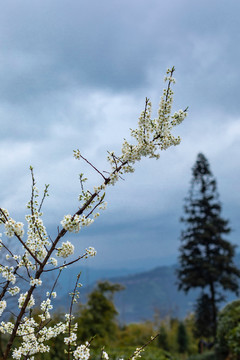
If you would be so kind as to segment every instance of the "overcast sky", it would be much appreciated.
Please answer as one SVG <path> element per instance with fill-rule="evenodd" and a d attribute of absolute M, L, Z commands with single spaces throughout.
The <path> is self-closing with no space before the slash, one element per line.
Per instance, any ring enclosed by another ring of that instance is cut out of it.
<path fill-rule="evenodd" d="M 90 187 L 102 181 L 86 165 L 73 159 L 71 150 L 79 148 L 84 156 L 101 170 L 107 170 L 106 156 L 108 150 L 120 150 L 123 138 L 129 139 L 129 128 L 135 128 L 146 97 L 150 97 L 156 112 L 164 84 L 163 79 L 166 69 L 174 65 L 176 69 L 176 77 L 174 111 L 189 106 L 189 116 L 176 130 L 174 134 L 182 136 L 182 144 L 163 152 L 159 161 L 147 159 L 137 164 L 135 173 L 128 175 L 107 193 L 108 208 L 92 226 L 75 237 L 74 243 L 80 253 L 87 246 L 95 246 L 99 255 L 90 262 L 95 266 L 110 267 L 148 267 L 173 263 L 177 260 L 181 225 L 178 218 L 182 215 L 184 198 L 187 194 L 191 177 L 191 169 L 200 151 L 208 158 L 213 173 L 217 179 L 224 217 L 229 219 L 233 230 L 228 239 L 240 246 L 239 204 L 240 200 L 239 182 L 240 174 L 240 107 L 239 102 L 240 64 L 240 27 L 239 22 L 240 4 L 238 0 L 200 0 L 143 1 L 139 0 L 40 0 L 9 0 L 1 3 L 0 22 L 0 112 L 1 206 L 6 207 L 17 220 L 23 220 L 31 189 L 30 164 L 34 167 L 38 188 L 43 189 L 45 183 L 50 183 L 50 196 L 45 203 L 44 216 L 50 234 L 53 238 L 63 215 L 75 212 L 78 207 L 77 197 L 80 191 L 78 176 L 80 172 L 87 172 Z"/>

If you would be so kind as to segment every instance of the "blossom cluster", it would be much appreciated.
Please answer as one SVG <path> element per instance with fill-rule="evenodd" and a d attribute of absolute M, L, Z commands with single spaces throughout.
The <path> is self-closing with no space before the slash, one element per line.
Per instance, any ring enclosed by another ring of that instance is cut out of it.
<path fill-rule="evenodd" d="M 36 285 L 37 286 L 41 286 L 42 284 L 42 280 L 40 279 L 31 279 L 30 284 L 32 286 Z"/>
<path fill-rule="evenodd" d="M 50 296 L 47 299 L 42 301 L 40 305 L 40 309 L 43 311 L 43 314 L 40 314 L 39 316 L 43 322 L 44 321 L 47 319 L 50 319 L 50 315 L 49 311 L 53 309 L 53 305 L 52 307 Z"/>
<path fill-rule="evenodd" d="M 10 238 L 14 236 L 15 234 L 21 238 L 22 238 L 24 234 L 24 230 L 23 228 L 24 224 L 23 223 L 14 221 L 11 217 L 9 220 L 5 222 L 5 232 L 6 236 Z"/>
<path fill-rule="evenodd" d="M 7 304 L 5 300 L 1 300 L 0 303 L 0 316 L 1 316 L 7 305 Z"/>
<path fill-rule="evenodd" d="M 137 348 L 134 353 L 132 357 L 132 360 L 136 360 L 137 358 L 141 358 L 141 352 L 145 351 L 144 350 L 143 348 Z"/>
<path fill-rule="evenodd" d="M 39 324 L 32 318 L 25 317 L 19 327 L 18 332 L 18 336 L 22 337 L 22 341 L 21 346 L 13 350 L 12 358 L 17 359 L 21 359 L 21 357 L 31 356 L 33 360 L 33 355 L 38 353 L 42 353 L 49 352 L 50 349 L 49 346 L 44 344 L 44 341 L 50 340 L 50 339 L 55 337 L 62 333 L 64 333 L 66 329 L 66 324 L 61 322 L 52 327 L 45 327 L 39 330 Z"/>
<path fill-rule="evenodd" d="M 50 244 L 46 230 L 45 226 L 43 225 L 43 221 L 40 216 L 44 215 L 36 209 L 35 208 L 33 213 L 25 216 L 26 220 L 28 223 L 28 231 L 27 233 L 28 237 L 26 243 L 27 247 L 34 253 L 39 260 L 43 259 L 46 256 L 47 252 L 46 247 L 50 245 Z"/>
<path fill-rule="evenodd" d="M 93 223 L 94 219 L 88 218 L 84 215 L 80 216 L 80 215 L 71 216 L 73 215 L 68 214 L 67 216 L 66 214 L 61 222 L 61 224 L 66 231 L 78 233 L 82 227 L 91 225 Z"/>
<path fill-rule="evenodd" d="M 20 292 L 20 288 L 17 286 L 13 287 L 8 289 L 8 293 L 9 293 L 13 296 L 19 293 Z"/>
<path fill-rule="evenodd" d="M 173 136 L 172 131 L 173 127 L 180 124 L 184 120 L 187 115 L 187 110 L 180 110 L 172 115 L 171 114 L 173 98 L 173 92 L 170 86 L 171 83 L 175 83 L 175 80 L 172 76 L 174 69 L 167 69 L 167 76 L 164 80 L 169 82 L 169 86 L 164 91 L 159 105 L 158 116 L 156 119 L 151 119 L 152 105 L 148 98 L 146 101 L 145 108 L 139 117 L 138 128 L 134 130 L 131 130 L 131 135 L 135 140 L 135 144 L 131 144 L 126 140 L 124 140 L 122 148 L 122 153 L 120 156 L 116 156 L 114 152 L 109 152 L 108 159 L 112 169 L 109 179 L 109 184 L 114 185 L 119 179 L 120 175 L 124 173 L 133 172 L 134 170 L 133 166 L 136 161 L 140 161 L 142 157 L 159 158 L 159 150 L 166 150 L 168 147 L 178 145 L 181 140 L 179 136 L 177 137 Z"/>
<path fill-rule="evenodd" d="M 0 211 L 0 224 L 5 224 L 5 223 L 9 217 L 9 213 L 7 209 L 1 208 Z"/>
<path fill-rule="evenodd" d="M 97 252 L 94 247 L 90 247 L 86 249 L 86 253 L 85 258 L 88 258 L 89 256 L 92 257 L 96 256 Z"/>
<path fill-rule="evenodd" d="M 57 256 L 61 257 L 66 258 L 74 253 L 74 245 L 68 241 L 64 243 L 63 242 L 60 248 L 58 248 L 57 255 Z"/>
<path fill-rule="evenodd" d="M 76 349 L 73 353 L 74 358 L 77 360 L 88 360 L 90 357 L 90 350 L 88 346 L 89 345 L 81 345 L 76 348 Z"/>
<path fill-rule="evenodd" d="M 14 359 L 21 359 L 22 356 L 27 357 L 31 356 L 32 360 L 34 354 L 47 352 L 50 350 L 49 346 L 44 344 L 44 342 L 51 339 L 56 337 L 61 334 L 66 332 L 68 322 L 60 322 L 53 326 L 39 328 L 39 324 L 32 318 L 25 316 L 22 321 L 18 328 L 17 332 L 17 336 L 22 338 L 21 345 L 13 350 L 12 357 Z M 2 321 L 0 327 L 0 332 L 4 334 L 6 333 L 11 334 L 13 330 L 14 325 L 11 321 L 7 322 Z"/>
<path fill-rule="evenodd" d="M 81 156 L 80 150 L 78 149 L 73 151 L 73 155 L 75 159 L 80 160 Z"/>
<path fill-rule="evenodd" d="M 14 274 L 14 267 L 9 267 L 7 264 L 4 268 L 4 266 L 0 266 L 0 271 L 3 278 L 4 278 L 12 284 L 14 285 L 16 281 L 16 276 Z"/>
<path fill-rule="evenodd" d="M 19 306 L 19 308 L 22 308 L 28 295 L 28 292 L 23 293 L 25 294 L 21 293 L 18 300 Z M 26 307 L 29 309 L 33 307 L 35 305 L 35 301 L 33 295 L 31 295 L 30 299 L 29 299 Z"/>

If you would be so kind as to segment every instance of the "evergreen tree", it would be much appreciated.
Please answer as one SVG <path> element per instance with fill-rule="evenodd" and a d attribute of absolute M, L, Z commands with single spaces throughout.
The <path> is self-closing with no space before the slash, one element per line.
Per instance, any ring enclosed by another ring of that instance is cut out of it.
<path fill-rule="evenodd" d="M 194 326 L 194 336 L 197 338 L 206 337 L 204 338 L 209 338 L 213 335 L 214 331 L 214 322 L 212 310 L 212 305 L 211 300 L 208 294 L 204 293 L 201 293 L 197 300 L 195 307 Z"/>
<path fill-rule="evenodd" d="M 214 337 L 216 333 L 217 315 L 217 304 L 224 299 L 223 290 L 229 290 L 237 294 L 238 292 L 238 279 L 240 276 L 240 272 L 234 264 L 235 247 L 224 239 L 224 235 L 231 231 L 227 220 L 223 219 L 221 215 L 221 206 L 217 189 L 216 181 L 210 169 L 209 163 L 203 154 L 198 154 L 196 162 L 192 170 L 192 180 L 189 195 L 185 200 L 186 201 L 184 209 L 186 215 L 182 220 L 186 225 L 185 230 L 182 231 L 180 253 L 179 260 L 180 266 L 177 271 L 179 288 L 187 292 L 193 288 L 199 288 L 206 289 L 209 295 L 213 322 L 213 333 Z"/>
<path fill-rule="evenodd" d="M 188 347 L 188 337 L 187 332 L 185 326 L 181 321 L 178 326 L 177 336 L 178 350 L 181 353 L 185 353 L 187 351 Z"/>

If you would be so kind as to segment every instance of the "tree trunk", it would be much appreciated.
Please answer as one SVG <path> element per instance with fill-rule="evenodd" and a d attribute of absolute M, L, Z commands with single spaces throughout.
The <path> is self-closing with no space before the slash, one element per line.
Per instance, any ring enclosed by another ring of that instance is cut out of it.
<path fill-rule="evenodd" d="M 217 324 L 217 310 L 216 303 L 215 292 L 214 283 L 212 282 L 208 285 L 210 285 L 211 301 L 212 306 L 213 322 L 213 326 L 214 340 L 214 342 L 216 338 Z"/>

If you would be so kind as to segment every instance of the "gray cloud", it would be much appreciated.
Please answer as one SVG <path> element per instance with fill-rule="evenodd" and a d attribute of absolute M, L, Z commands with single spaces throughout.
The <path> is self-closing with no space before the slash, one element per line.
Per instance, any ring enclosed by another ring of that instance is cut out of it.
<path fill-rule="evenodd" d="M 82 162 L 78 163 L 72 159 L 72 150 L 78 148 L 103 171 L 108 169 L 105 159 L 107 150 L 120 150 L 122 139 L 129 136 L 129 127 L 134 127 L 144 103 L 144 96 L 150 96 L 156 110 L 165 69 L 169 66 L 176 65 L 175 108 L 190 106 L 189 118 L 174 133 L 182 135 L 183 141 L 180 146 L 163 153 L 159 162 L 150 160 L 136 166 L 136 173 L 126 177 L 126 181 L 109 190 L 109 209 L 84 238 L 84 244 L 93 238 L 99 251 L 113 257 L 116 250 L 126 258 L 142 258 L 145 254 L 149 258 L 155 246 L 159 255 L 173 258 L 177 256 L 179 225 L 178 221 L 191 176 L 191 168 L 199 151 L 205 153 L 217 178 L 224 212 L 235 230 L 231 237 L 234 242 L 239 242 L 239 228 L 237 216 L 237 209 L 239 202 L 238 180 L 240 176 L 239 151 L 239 137 L 240 133 L 238 92 L 239 76 L 239 42 L 238 19 L 240 5 L 233 0 L 227 3 L 215 1 L 210 2 L 172 1 L 166 3 L 153 0 L 142 2 L 135 0 L 71 1 L 46 1 L 37 2 L 23 0 L 20 6 L 18 1 L 7 2 L 1 7 L 0 20 L 0 143 L 2 204 L 10 209 L 12 213 L 22 218 L 30 190 L 29 164 L 34 165 L 39 185 L 42 189 L 44 183 L 51 183 L 51 196 L 46 205 L 45 216 L 52 232 L 56 231 L 56 224 L 66 212 L 74 212 L 78 205 L 76 198 L 79 190 L 77 173 L 90 170 Z M 91 170 L 89 188 L 100 180 Z M 126 252 L 126 245 L 131 246 L 131 253 Z"/>

